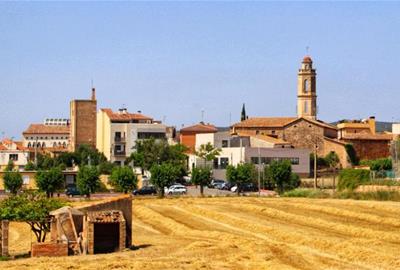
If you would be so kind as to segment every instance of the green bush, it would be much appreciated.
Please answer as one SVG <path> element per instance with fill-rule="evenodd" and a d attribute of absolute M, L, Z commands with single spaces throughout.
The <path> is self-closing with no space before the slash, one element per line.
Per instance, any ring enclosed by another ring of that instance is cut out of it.
<path fill-rule="evenodd" d="M 347 169 L 343 169 L 339 174 L 338 190 L 340 191 L 345 190 L 351 190 L 351 191 L 355 189 L 360 185 L 369 181 L 370 179 L 370 172 L 369 170 Z"/>
<path fill-rule="evenodd" d="M 290 161 L 286 160 L 282 161 L 272 161 L 270 165 L 265 168 L 264 175 L 266 179 L 266 182 L 271 183 L 275 187 L 276 187 L 278 192 L 281 193 L 299 187 L 301 182 L 299 176 L 293 173 L 292 173 Z"/>
<path fill-rule="evenodd" d="M 361 165 L 369 166 L 371 170 L 375 171 L 392 170 L 393 164 L 392 165 L 392 160 L 389 158 L 379 158 L 381 159 L 371 160 L 363 160 L 360 162 L 360 166 Z"/>
<path fill-rule="evenodd" d="M 343 191 L 344 192 L 339 192 L 334 195 L 333 198 L 342 199 L 367 200 L 386 201 L 400 201 L 400 192 L 396 191 L 383 191 L 365 192 Z"/>
<path fill-rule="evenodd" d="M 295 190 L 288 191 L 283 194 L 282 193 L 282 197 L 295 197 L 314 198 L 328 198 L 330 195 L 324 191 L 311 189 L 293 189 Z"/>
<path fill-rule="evenodd" d="M 21 175 L 19 172 L 13 171 L 6 171 L 3 178 L 4 182 L 4 186 L 6 190 L 9 190 L 11 194 L 17 194 L 19 190 L 21 190 L 23 184 L 23 180 Z"/>

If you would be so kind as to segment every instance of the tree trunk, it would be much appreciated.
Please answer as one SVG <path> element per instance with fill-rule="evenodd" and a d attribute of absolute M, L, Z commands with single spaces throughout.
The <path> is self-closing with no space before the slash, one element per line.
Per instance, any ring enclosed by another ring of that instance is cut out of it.
<path fill-rule="evenodd" d="M 200 185 L 200 192 L 201 196 L 204 196 L 204 186 L 202 185 Z"/>

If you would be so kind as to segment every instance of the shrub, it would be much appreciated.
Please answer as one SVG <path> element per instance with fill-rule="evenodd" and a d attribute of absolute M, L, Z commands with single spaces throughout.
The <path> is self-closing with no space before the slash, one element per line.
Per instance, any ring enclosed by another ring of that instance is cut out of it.
<path fill-rule="evenodd" d="M 343 169 L 339 174 L 338 191 L 345 190 L 351 190 L 351 191 L 355 189 L 361 184 L 368 182 L 370 179 L 370 172 L 369 170 L 347 169 Z"/>
<path fill-rule="evenodd" d="M 312 189 L 295 189 L 286 192 L 282 194 L 282 197 L 295 197 L 314 198 L 328 198 L 330 195 L 324 191 Z"/>
<path fill-rule="evenodd" d="M 180 166 L 169 163 L 163 163 L 161 164 L 156 164 L 151 167 L 150 171 L 151 175 L 150 182 L 156 187 L 159 192 L 159 197 L 164 197 L 164 188 L 167 187 L 172 184 L 179 178 L 180 174 Z"/>
<path fill-rule="evenodd" d="M 369 166 L 371 170 L 375 171 L 392 170 L 393 164 L 392 165 L 392 160 L 389 158 L 379 158 L 381 159 L 371 160 L 362 160 L 360 163 L 360 165 L 364 165 Z"/>
<path fill-rule="evenodd" d="M 352 144 L 346 144 L 345 147 L 345 149 L 348 155 L 350 161 L 352 165 L 358 165 L 359 163 L 359 158 L 357 157 L 356 152 Z"/>
<path fill-rule="evenodd" d="M 20 189 L 21 189 L 23 184 L 23 180 L 21 174 L 18 172 L 10 171 L 6 171 L 3 178 L 4 182 L 4 185 L 5 189 L 9 190 L 11 194 L 17 194 Z"/>

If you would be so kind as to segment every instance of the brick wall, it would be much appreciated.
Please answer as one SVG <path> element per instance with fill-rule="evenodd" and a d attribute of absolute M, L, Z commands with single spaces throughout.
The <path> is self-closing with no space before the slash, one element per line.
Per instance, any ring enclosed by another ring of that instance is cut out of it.
<path fill-rule="evenodd" d="M 34 257 L 43 257 L 43 256 L 47 257 L 68 256 L 68 244 L 64 243 L 34 243 L 33 245 L 32 243 L 31 256 Z"/>
<path fill-rule="evenodd" d="M 70 112 L 71 122 L 70 127 L 71 151 L 73 151 L 77 148 L 82 144 L 87 144 L 96 147 L 96 138 L 97 112 L 96 114 L 97 106 L 97 100 L 73 100 L 70 104 Z"/>

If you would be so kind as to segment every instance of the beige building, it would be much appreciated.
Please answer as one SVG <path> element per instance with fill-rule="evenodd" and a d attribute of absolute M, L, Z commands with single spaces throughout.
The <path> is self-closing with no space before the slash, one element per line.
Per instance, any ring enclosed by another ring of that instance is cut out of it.
<path fill-rule="evenodd" d="M 313 70 L 312 63 L 313 63 L 311 57 L 305 56 L 303 60 L 300 68 L 298 74 L 298 80 L 297 85 L 298 91 L 297 95 L 298 99 L 297 100 L 297 116 L 302 117 L 309 118 L 314 120 L 317 119 L 317 106 L 316 83 L 316 72 L 314 68 Z"/>
<path fill-rule="evenodd" d="M 5 139 L 0 142 L 0 170 L 4 170 L 5 168 L 8 164 L 10 160 L 13 161 L 15 167 L 19 170 L 23 170 L 25 165 L 28 163 L 29 156 L 29 152 L 27 148 L 23 146 L 22 142 L 12 141 L 14 140 L 9 139 Z"/>
<path fill-rule="evenodd" d="M 97 149 L 105 155 L 109 161 L 122 165 L 125 163 L 126 158 L 130 156 L 134 149 L 137 140 L 153 138 L 158 139 L 165 139 L 166 137 L 167 127 L 151 118 L 140 113 L 129 113 L 125 107 L 117 112 L 114 112 L 110 109 L 100 109 L 97 115 L 97 138 L 96 145 Z"/>

